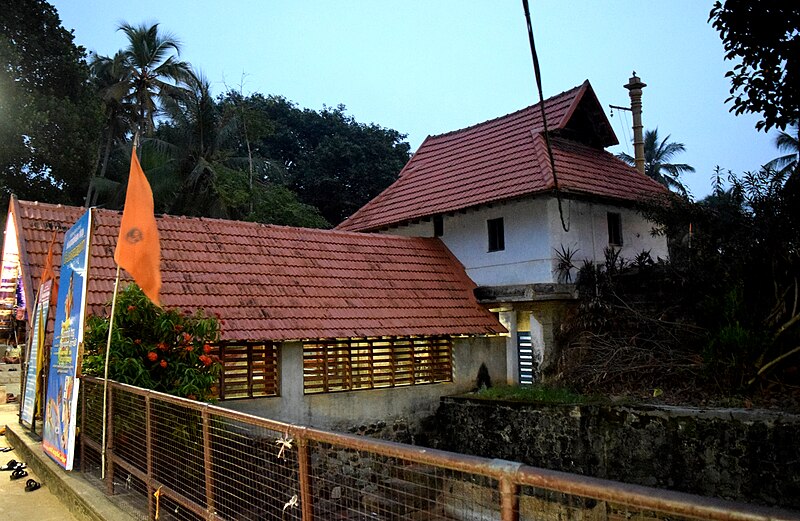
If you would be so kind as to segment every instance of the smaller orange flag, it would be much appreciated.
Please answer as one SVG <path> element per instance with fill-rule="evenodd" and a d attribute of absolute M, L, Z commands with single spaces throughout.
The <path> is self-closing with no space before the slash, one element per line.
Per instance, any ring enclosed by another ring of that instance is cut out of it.
<path fill-rule="evenodd" d="M 55 305 L 57 300 L 58 289 L 58 285 L 54 271 L 53 264 L 53 256 L 54 254 L 53 249 L 56 237 L 56 233 L 54 230 L 48 249 L 48 251 L 45 263 L 40 280 L 40 287 L 49 280 L 53 280 L 53 284 L 50 295 L 50 304 Z"/>
<path fill-rule="evenodd" d="M 139 163 L 134 145 L 131 160 L 131 165 L 126 197 L 114 259 L 118 265 L 128 272 L 150 300 L 160 306 L 159 293 L 161 286 L 160 262 L 161 258 L 159 237 L 154 214 L 153 193 Z"/>

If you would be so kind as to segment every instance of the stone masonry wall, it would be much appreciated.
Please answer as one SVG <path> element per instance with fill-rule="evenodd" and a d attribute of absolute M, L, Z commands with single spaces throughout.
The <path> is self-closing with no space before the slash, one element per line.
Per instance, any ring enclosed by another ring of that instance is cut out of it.
<path fill-rule="evenodd" d="M 489 402 L 475 399 L 450 397 L 443 398 L 434 423 L 435 433 L 429 443 L 433 447 L 486 457 L 518 461 L 529 465 L 619 481 L 733 500 L 800 510 L 800 416 L 764 411 L 759 412 L 735 409 L 713 410 L 667 407 L 642 407 L 597 405 L 565 406 Z"/>

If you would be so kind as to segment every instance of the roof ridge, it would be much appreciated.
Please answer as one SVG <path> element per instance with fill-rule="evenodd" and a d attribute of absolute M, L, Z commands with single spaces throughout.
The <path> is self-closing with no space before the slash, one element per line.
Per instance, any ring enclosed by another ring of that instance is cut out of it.
<path fill-rule="evenodd" d="M 540 167 L 540 171 L 545 181 L 545 189 L 554 189 L 556 186 L 555 176 L 553 174 L 553 170 L 549 155 L 546 149 L 547 147 L 544 135 L 544 131 L 531 131 L 532 138 L 534 143 L 534 152 L 538 160 L 536 164 Z"/>
<path fill-rule="evenodd" d="M 300 231 L 343 236 L 356 236 L 373 240 L 392 242 L 406 242 L 429 238 L 412 237 L 378 234 L 349 230 L 313 228 L 267 223 L 205 217 L 198 217 L 161 213 L 155 215 L 156 219 L 165 218 L 172 220 L 187 220 L 199 222 L 207 222 L 221 224 L 228 224 L 239 227 L 244 226 L 255 228 L 265 228 L 278 230 Z M 83 207 L 45 202 L 18 200 L 19 205 L 28 205 L 40 207 L 44 205 L 65 210 L 75 210 Z M 94 209 L 109 216 L 122 214 L 122 210 L 114 210 L 94 207 Z"/>
<path fill-rule="evenodd" d="M 494 122 L 500 120 L 511 117 L 538 107 L 541 103 L 545 103 L 555 99 L 565 97 L 573 91 L 577 91 L 583 87 L 588 80 L 586 80 L 579 85 L 552 96 L 542 101 L 522 108 L 507 114 L 493 118 L 459 129 L 439 134 L 429 135 L 428 138 L 438 138 L 452 135 L 468 131 Z M 421 144 L 418 150 L 422 148 Z"/>

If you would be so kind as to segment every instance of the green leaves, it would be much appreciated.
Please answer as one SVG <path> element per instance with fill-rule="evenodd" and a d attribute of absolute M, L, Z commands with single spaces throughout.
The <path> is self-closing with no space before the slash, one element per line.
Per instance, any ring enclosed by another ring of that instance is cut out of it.
<path fill-rule="evenodd" d="M 150 301 L 134 283 L 118 294 L 109 360 L 109 378 L 116 381 L 188 398 L 206 401 L 211 400 L 212 388 L 220 375 L 221 365 L 211 345 L 219 339 L 220 329 L 217 319 L 207 316 L 201 309 L 196 311 L 158 308 Z M 110 320 L 106 317 L 90 316 L 87 321 L 83 369 L 85 373 L 102 377 L 104 373 L 105 355 Z"/>
<path fill-rule="evenodd" d="M 731 96 L 725 102 L 732 102 L 731 111 L 737 114 L 748 113 L 762 114 L 762 119 L 756 123 L 756 129 L 769 131 L 773 126 L 783 129 L 800 119 L 800 91 L 797 87 L 800 82 L 800 12 L 794 2 L 786 2 L 750 0 L 727 0 L 723 3 L 716 1 L 710 13 L 709 20 L 722 39 L 726 60 L 733 60 L 738 63 L 725 76 L 731 78 Z"/>
<path fill-rule="evenodd" d="M 73 35 L 63 28 L 54 8 L 41 0 L 20 0 L 11 8 L 0 9 L 0 130 L 0 194 L 5 201 L 10 192 L 22 198 L 68 203 L 80 203 L 88 181 L 86 174 L 94 169 L 101 114 L 99 101 L 88 80 L 88 69 L 84 61 L 84 49 L 73 44 Z"/>

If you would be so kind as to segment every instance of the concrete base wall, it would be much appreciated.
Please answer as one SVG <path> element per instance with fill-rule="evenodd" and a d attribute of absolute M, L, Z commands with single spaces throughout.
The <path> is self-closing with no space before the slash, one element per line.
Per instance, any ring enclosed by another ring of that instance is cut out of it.
<path fill-rule="evenodd" d="M 318 394 L 304 394 L 303 385 L 302 342 L 288 342 L 281 345 L 279 353 L 280 397 L 222 401 L 220 405 L 230 409 L 272 419 L 319 428 L 363 433 L 401 441 L 409 441 L 404 437 L 416 429 L 420 421 L 434 414 L 442 396 L 461 393 L 475 388 L 480 364 L 486 364 L 492 382 L 506 382 L 505 337 L 488 337 L 476 338 L 453 338 L 453 382 L 444 383 Z"/>
<path fill-rule="evenodd" d="M 436 417 L 437 434 L 428 437 L 434 447 L 485 457 L 505 459 L 539 467 L 631 483 L 727 499 L 800 510 L 800 474 L 797 470 L 800 454 L 797 433 L 800 429 L 800 416 L 766 411 L 695 409 L 691 408 L 659 407 L 540 405 L 491 402 L 465 398 L 444 398 Z"/>

